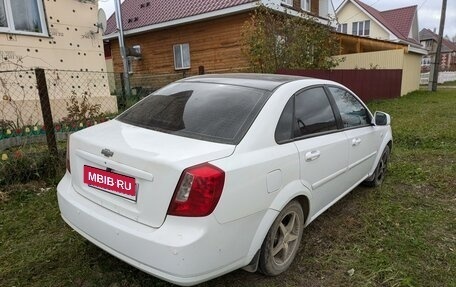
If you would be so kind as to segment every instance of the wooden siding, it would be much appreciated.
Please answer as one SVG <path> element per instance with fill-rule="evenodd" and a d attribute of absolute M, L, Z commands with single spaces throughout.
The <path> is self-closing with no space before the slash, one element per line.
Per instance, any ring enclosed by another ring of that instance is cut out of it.
<path fill-rule="evenodd" d="M 317 0 L 311 0 L 311 13 L 318 16 L 319 14 L 319 2 L 321 1 Z"/>
<path fill-rule="evenodd" d="M 190 48 L 191 68 L 184 72 L 188 75 L 198 74 L 198 67 L 203 65 L 206 73 L 217 72 L 223 72 L 245 70 L 248 66 L 248 61 L 241 51 L 241 34 L 242 26 L 249 17 L 249 13 L 245 13 L 221 18 L 164 29 L 127 37 L 125 40 L 127 48 L 137 44 L 141 46 L 142 60 L 134 60 L 133 67 L 134 74 L 146 73 L 157 74 L 183 75 L 183 70 L 174 70 L 174 64 L 173 45 L 188 43 Z M 123 69 L 117 40 L 112 40 L 112 52 L 114 63 L 114 71 L 120 73 Z"/>
<path fill-rule="evenodd" d="M 293 9 L 299 11 L 301 10 L 301 0 L 293 0 Z"/>
<path fill-rule="evenodd" d="M 351 54 L 371 52 L 379 51 L 400 49 L 402 50 L 407 48 L 407 45 L 398 43 L 364 37 L 350 35 L 341 33 L 336 34 L 339 39 L 340 45 L 340 55 Z"/>

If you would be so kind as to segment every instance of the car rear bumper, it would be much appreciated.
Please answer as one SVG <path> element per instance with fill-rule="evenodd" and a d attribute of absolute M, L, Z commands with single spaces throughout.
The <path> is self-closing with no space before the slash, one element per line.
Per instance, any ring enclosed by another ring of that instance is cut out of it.
<path fill-rule="evenodd" d="M 104 208 L 82 196 L 73 189 L 71 182 L 71 176 L 67 173 L 57 187 L 58 195 L 58 202 L 62 217 L 70 226 L 84 237 L 107 252 L 135 267 L 159 278 L 180 285 L 192 285 L 202 282 L 247 265 L 253 256 L 248 254 L 252 240 L 264 213 L 258 213 L 223 225 L 219 224 L 213 215 L 199 218 L 192 218 L 168 216 L 160 228 L 153 228 L 137 222 Z"/>

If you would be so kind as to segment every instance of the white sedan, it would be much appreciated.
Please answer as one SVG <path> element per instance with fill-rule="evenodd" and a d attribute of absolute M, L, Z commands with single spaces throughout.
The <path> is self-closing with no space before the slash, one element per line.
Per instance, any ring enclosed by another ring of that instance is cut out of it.
<path fill-rule="evenodd" d="M 288 268 L 296 255 L 304 228 L 328 208 L 361 183 L 377 186 L 383 182 L 392 145 L 392 135 L 389 115 L 382 112 L 371 113 L 363 102 L 344 86 L 331 81 L 291 76 L 254 74 L 225 74 L 200 76 L 180 80 L 153 93 L 111 121 L 82 130 L 71 135 L 68 146 L 67 171 L 58 186 L 58 201 L 63 219 L 75 230 L 94 244 L 131 265 L 164 280 L 181 285 L 194 285 L 242 267 L 251 272 L 258 270 L 267 275 L 278 275 Z"/>

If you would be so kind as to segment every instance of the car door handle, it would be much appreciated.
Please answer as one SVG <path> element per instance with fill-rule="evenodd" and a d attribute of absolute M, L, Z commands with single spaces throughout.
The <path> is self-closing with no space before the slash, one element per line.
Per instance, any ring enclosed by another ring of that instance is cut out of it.
<path fill-rule="evenodd" d="M 360 138 L 356 138 L 352 140 L 352 146 L 358 146 L 361 142 L 362 140 Z"/>
<path fill-rule="evenodd" d="M 307 152 L 305 156 L 306 157 L 306 161 L 313 161 L 319 158 L 320 156 L 320 151 L 316 150 L 318 151 L 315 151 Z"/>

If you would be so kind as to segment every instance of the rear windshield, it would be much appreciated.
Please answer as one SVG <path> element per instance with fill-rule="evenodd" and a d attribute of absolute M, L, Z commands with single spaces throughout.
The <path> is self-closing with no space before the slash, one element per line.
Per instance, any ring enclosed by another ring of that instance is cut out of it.
<path fill-rule="evenodd" d="M 187 137 L 228 144 L 238 144 L 254 120 L 270 94 L 266 91 L 247 87 L 211 83 L 189 82 L 182 82 L 169 85 L 153 93 L 120 115 L 117 119 L 123 122 L 137 126 Z"/>

